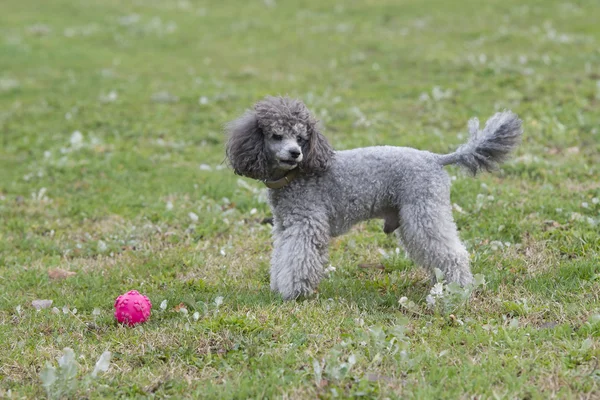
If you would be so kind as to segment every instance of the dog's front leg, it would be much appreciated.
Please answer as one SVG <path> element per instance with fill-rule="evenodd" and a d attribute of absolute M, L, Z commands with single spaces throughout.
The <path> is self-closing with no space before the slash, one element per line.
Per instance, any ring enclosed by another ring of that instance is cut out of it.
<path fill-rule="evenodd" d="M 329 231 L 327 223 L 322 219 L 311 217 L 307 217 L 288 224 L 284 223 L 281 228 L 274 229 L 274 248 L 271 265 L 271 289 L 282 294 L 284 299 L 289 300 L 312 294 L 324 275 L 324 266 L 328 260 L 327 248 L 329 240 Z"/>

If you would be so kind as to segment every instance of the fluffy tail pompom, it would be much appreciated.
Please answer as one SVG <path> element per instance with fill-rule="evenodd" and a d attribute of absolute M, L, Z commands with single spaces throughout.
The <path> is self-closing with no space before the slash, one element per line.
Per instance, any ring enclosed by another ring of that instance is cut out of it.
<path fill-rule="evenodd" d="M 479 130 L 479 122 L 477 118 L 471 119 L 468 124 L 470 135 L 468 142 L 458 148 L 456 152 L 446 155 L 440 156 L 440 161 L 442 165 L 457 164 L 464 168 L 474 175 L 481 171 L 492 171 L 497 169 L 498 165 L 505 161 L 521 142 L 522 132 L 522 122 L 517 115 L 510 111 L 498 112 L 487 121 L 483 130 Z"/>

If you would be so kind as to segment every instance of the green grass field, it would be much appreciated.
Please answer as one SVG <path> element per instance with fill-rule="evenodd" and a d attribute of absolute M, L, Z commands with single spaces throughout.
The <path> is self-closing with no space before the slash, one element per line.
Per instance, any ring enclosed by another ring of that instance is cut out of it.
<path fill-rule="evenodd" d="M 234 1 L 2 0 L 0 15 L 0 398 L 279 398 L 550 399 L 600 399 L 600 4 L 595 0 L 504 0 Z M 223 125 L 267 94 L 289 94 L 303 99 L 323 123 L 330 142 L 338 149 L 383 144 L 413 147 L 447 153 L 466 140 L 468 118 L 485 119 L 504 107 L 516 111 L 524 121 L 524 140 L 515 157 L 496 173 L 473 178 L 452 167 L 454 215 L 472 259 L 473 270 L 487 281 L 465 303 L 449 292 L 431 308 L 425 302 L 432 286 L 425 271 L 404 258 L 394 239 L 383 234 L 381 221 L 365 222 L 331 243 L 331 264 L 336 268 L 311 299 L 287 303 L 269 290 L 270 227 L 260 222 L 270 215 L 262 184 L 235 176 L 224 162 Z M 114 298 L 132 288 L 147 294 L 155 305 L 149 322 L 129 329 L 116 324 L 112 315 Z M 47 375 L 67 347 L 74 350 L 78 371 L 68 361 L 54 384 L 43 386 L 40 374 Z M 101 353 L 112 352 L 108 371 L 89 377 Z M 35 311 L 33 300 L 54 300 L 51 307 Z M 363 268 L 366 263 L 382 264 L 385 268 Z M 55 278 L 58 269 L 73 273 Z"/>

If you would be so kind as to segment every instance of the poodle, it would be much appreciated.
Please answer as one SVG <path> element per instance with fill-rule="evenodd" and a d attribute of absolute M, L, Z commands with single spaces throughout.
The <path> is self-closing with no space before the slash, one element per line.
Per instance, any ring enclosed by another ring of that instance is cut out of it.
<path fill-rule="evenodd" d="M 447 282 L 455 282 L 463 286 L 472 283 L 473 278 L 469 265 L 469 255 L 459 238 L 450 203 L 450 179 L 443 166 L 456 163 L 474 175 L 478 172 L 494 170 L 519 145 L 522 133 L 521 120 L 511 111 L 500 112 L 491 117 L 481 131 L 477 119 L 469 120 L 470 139 L 453 153 L 444 155 L 403 147 L 381 146 L 335 151 L 323 135 L 317 121 L 301 101 L 285 97 L 266 97 L 241 117 L 227 125 L 228 140 L 226 146 L 227 159 L 236 174 L 262 181 L 268 188 L 268 199 L 273 212 L 273 250 L 270 269 L 271 288 L 288 300 L 312 294 L 324 276 L 328 258 L 329 239 L 347 232 L 356 223 L 375 218 L 384 220 L 384 232 L 388 234 L 396 231 L 406 252 L 416 263 L 429 269 L 433 276 L 436 268 L 442 271 Z"/>

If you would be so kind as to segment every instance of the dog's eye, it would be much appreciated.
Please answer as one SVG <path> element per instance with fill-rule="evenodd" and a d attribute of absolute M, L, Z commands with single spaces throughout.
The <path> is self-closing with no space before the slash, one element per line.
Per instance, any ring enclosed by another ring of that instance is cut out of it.
<path fill-rule="evenodd" d="M 273 136 L 273 140 L 277 141 L 281 141 L 283 138 L 283 136 L 281 135 L 276 134 L 274 135 Z"/>
<path fill-rule="evenodd" d="M 301 145 L 305 143 L 306 143 L 307 140 L 306 139 L 302 137 L 298 137 L 297 142 L 297 143 Z"/>

